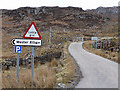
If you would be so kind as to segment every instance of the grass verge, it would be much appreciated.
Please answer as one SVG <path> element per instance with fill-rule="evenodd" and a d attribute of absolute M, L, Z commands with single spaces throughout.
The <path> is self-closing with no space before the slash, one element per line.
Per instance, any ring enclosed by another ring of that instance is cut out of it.
<path fill-rule="evenodd" d="M 55 85 L 58 83 L 63 83 L 68 87 L 72 87 L 70 86 L 69 86 L 68 82 L 71 82 L 72 78 L 73 78 L 75 73 L 75 69 L 76 67 L 72 57 L 69 56 L 68 47 L 70 43 L 69 41 L 69 43 L 65 43 L 63 50 L 63 54 L 60 59 L 60 60 L 55 59 L 55 58 L 50 62 L 48 62 L 42 65 L 39 63 L 38 62 L 36 66 L 35 64 L 34 75 L 34 81 L 32 85 L 31 78 L 31 69 L 27 69 L 27 68 L 20 67 L 19 76 L 19 82 L 16 82 L 16 67 L 13 67 L 9 70 L 3 70 L 2 73 L 2 88 L 55 88 Z"/>
<path fill-rule="evenodd" d="M 112 52 L 100 49 L 91 48 L 91 41 L 85 41 L 87 42 L 83 43 L 83 48 L 88 51 L 95 54 L 103 57 L 116 62 L 120 62 L 120 60 L 118 58 L 118 53 L 114 52 Z"/>

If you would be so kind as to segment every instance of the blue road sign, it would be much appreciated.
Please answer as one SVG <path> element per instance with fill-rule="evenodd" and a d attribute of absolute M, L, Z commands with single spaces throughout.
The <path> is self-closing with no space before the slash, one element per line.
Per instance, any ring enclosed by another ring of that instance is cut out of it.
<path fill-rule="evenodd" d="M 21 53 L 21 46 L 15 46 L 15 53 Z"/>

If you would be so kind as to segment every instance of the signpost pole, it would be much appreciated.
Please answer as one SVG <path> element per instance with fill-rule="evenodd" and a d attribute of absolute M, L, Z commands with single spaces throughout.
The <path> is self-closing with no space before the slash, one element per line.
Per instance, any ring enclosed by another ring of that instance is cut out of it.
<path fill-rule="evenodd" d="M 17 83 L 19 80 L 19 53 L 17 53 L 17 73 L 16 71 Z"/>
<path fill-rule="evenodd" d="M 91 43 L 91 51 L 93 47 L 92 44 L 93 46 L 93 40 Z"/>
<path fill-rule="evenodd" d="M 82 38 L 82 43 L 83 41 L 83 36 Z"/>
<path fill-rule="evenodd" d="M 97 48 L 97 39 L 96 41 L 96 50 Z"/>
<path fill-rule="evenodd" d="M 34 76 L 34 47 L 32 47 L 32 58 L 31 62 L 32 66 L 31 69 L 32 67 L 32 82 L 33 84 Z"/>
<path fill-rule="evenodd" d="M 49 45 L 51 45 L 51 28 L 50 26 L 50 30 L 49 41 Z"/>

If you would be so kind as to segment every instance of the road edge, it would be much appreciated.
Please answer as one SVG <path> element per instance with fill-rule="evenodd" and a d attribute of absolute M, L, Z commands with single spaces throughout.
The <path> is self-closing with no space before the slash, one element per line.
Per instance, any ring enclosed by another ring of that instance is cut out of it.
<path fill-rule="evenodd" d="M 81 69 L 80 71 L 80 67 L 73 56 L 71 54 L 69 50 L 69 46 L 68 48 L 68 52 L 70 57 L 72 57 L 73 60 L 76 67 L 75 72 L 75 73 L 74 77 L 78 78 L 74 80 L 72 85 L 72 83 L 71 82 L 72 86 L 71 84 L 72 88 L 75 88 L 81 80 L 83 77 L 84 79 Z M 72 43 L 69 45 L 70 46 Z"/>

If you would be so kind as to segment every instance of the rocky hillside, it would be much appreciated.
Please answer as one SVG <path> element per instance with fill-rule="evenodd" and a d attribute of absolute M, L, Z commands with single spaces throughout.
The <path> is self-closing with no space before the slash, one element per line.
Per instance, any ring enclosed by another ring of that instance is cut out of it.
<path fill-rule="evenodd" d="M 26 7 L 22 7 L 15 10 L 2 10 L 3 24 L 3 30 L 8 31 L 6 32 L 12 33 L 25 32 L 28 24 L 29 24 L 33 21 L 35 22 L 37 26 L 40 31 L 44 31 L 49 30 L 50 27 L 52 27 L 57 30 L 64 30 L 62 29 L 71 30 L 80 30 L 92 28 L 99 28 L 105 23 L 109 20 L 109 18 L 105 18 L 101 16 L 97 15 L 95 15 L 91 14 L 86 11 L 85 12 L 82 8 L 74 7 L 40 7 L 36 8 Z"/>
<path fill-rule="evenodd" d="M 113 19 L 111 17 L 105 16 L 104 18 L 104 16 L 94 12 L 90 14 L 90 10 L 85 11 L 81 8 L 75 7 L 34 7 L 22 7 L 14 10 L 1 10 L 0 11 L 2 11 L 2 32 L 3 30 L 2 39 L 3 57 L 10 57 L 10 58 L 15 56 L 13 49 L 14 49 L 13 45 L 11 44 L 11 40 L 14 38 L 22 38 L 22 37 L 27 29 L 31 23 L 31 22 L 35 22 L 36 25 L 42 37 L 43 45 L 43 46 L 47 46 L 45 48 L 49 45 L 51 44 L 56 47 L 54 50 L 55 53 L 57 49 L 58 50 L 56 45 L 58 45 L 58 46 L 65 43 L 66 42 L 71 41 L 75 41 L 73 40 L 83 36 L 86 37 L 96 36 L 100 37 L 109 36 L 117 36 L 118 27 L 118 23 L 117 19 L 114 19 L 114 22 Z M 28 52 L 29 48 L 24 47 L 24 53 L 20 56 L 22 57 Z M 49 33 L 50 27 L 52 28 L 51 35 L 51 42 L 50 44 L 50 40 Z M 40 55 L 39 51 L 35 53 L 37 54 L 35 55 Z M 98 9 L 94 10 L 97 11 Z"/>

